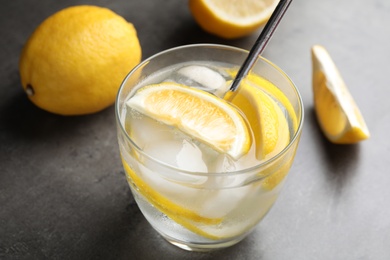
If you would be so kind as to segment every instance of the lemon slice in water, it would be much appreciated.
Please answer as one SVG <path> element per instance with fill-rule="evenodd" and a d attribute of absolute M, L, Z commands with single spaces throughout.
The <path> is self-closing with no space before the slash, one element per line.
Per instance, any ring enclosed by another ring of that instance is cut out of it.
<path fill-rule="evenodd" d="M 233 159 L 238 159 L 249 151 L 251 144 L 251 139 L 249 130 L 243 118 L 238 110 L 223 100 L 207 92 L 174 83 L 164 82 L 164 83 L 148 85 L 139 89 L 127 102 L 128 106 L 162 123 L 176 127 L 190 136 L 204 143 L 219 152 L 229 154 Z"/>
<path fill-rule="evenodd" d="M 262 160 L 269 158 L 282 150 L 288 143 L 290 138 L 288 124 L 286 119 L 282 111 L 276 102 L 266 93 L 252 82 L 244 79 L 240 86 L 235 93 L 230 92 L 229 91 L 225 97 L 242 110 L 246 116 L 254 134 L 254 138 L 256 143 L 257 159 Z M 272 84 L 268 82 L 267 84 Z"/>
<path fill-rule="evenodd" d="M 220 237 L 205 231 L 201 226 L 210 225 L 216 225 L 222 222 L 223 218 L 210 218 L 204 217 L 193 211 L 175 203 L 171 201 L 166 197 L 162 195 L 151 187 L 151 186 L 135 173 L 123 158 L 122 159 L 123 165 L 129 182 L 136 186 L 136 190 L 155 207 L 161 212 L 177 223 L 181 225 L 194 233 L 210 239 L 220 239 Z"/>
<path fill-rule="evenodd" d="M 241 83 L 240 87 L 233 93 L 229 91 L 225 97 L 242 110 L 246 116 L 253 132 L 256 145 L 256 158 L 259 160 L 265 160 L 275 155 L 283 150 L 288 144 L 291 138 L 290 134 L 289 125 L 286 117 L 289 117 L 291 124 L 291 128 L 295 132 L 297 129 L 297 117 L 292 105 L 283 92 L 273 84 L 267 80 L 254 74 L 249 74 Z M 274 189 L 286 176 L 291 165 L 292 160 L 284 162 L 282 166 L 278 164 L 270 167 L 264 172 L 258 173 L 265 176 L 268 175 L 262 183 L 263 188 L 270 190 Z M 277 102 L 286 110 L 283 112 Z M 231 70 L 231 74 L 234 78 L 235 72 Z"/>

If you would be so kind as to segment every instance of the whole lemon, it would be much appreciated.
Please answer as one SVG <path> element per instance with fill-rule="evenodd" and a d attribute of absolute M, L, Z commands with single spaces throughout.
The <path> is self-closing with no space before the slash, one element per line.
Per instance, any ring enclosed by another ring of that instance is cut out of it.
<path fill-rule="evenodd" d="M 78 115 L 95 113 L 113 104 L 119 87 L 126 74 L 141 61 L 141 47 L 134 26 L 119 15 L 106 8 L 84 5 L 66 8 L 54 14 L 41 23 L 29 38 L 24 47 L 20 58 L 19 67 L 22 85 L 30 100 L 39 107 L 50 112 L 63 115 Z"/>

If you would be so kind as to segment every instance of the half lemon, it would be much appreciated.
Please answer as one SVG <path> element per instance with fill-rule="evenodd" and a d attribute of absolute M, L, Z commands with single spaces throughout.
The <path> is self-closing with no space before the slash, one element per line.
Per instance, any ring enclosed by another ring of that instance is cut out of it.
<path fill-rule="evenodd" d="M 189 6 L 193 16 L 197 23 L 206 31 L 221 37 L 229 39 L 241 37 L 250 34 L 266 23 L 270 17 L 278 2 L 277 0 L 244 0 L 240 1 L 234 0 L 189 0 Z"/>

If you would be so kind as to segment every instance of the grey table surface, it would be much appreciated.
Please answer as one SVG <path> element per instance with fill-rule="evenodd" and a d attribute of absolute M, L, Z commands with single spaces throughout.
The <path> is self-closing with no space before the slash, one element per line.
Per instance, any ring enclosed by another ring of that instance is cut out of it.
<path fill-rule="evenodd" d="M 92 116 L 64 117 L 48 113 L 34 106 L 23 93 L 19 77 L 18 60 L 23 45 L 36 26 L 54 12 L 71 5 L 93 4 L 110 8 L 135 25 L 142 46 L 144 58 L 171 47 L 194 43 L 219 43 L 250 49 L 258 34 L 235 40 L 224 40 L 203 32 L 191 17 L 186 0 L 132 0 L 60 1 L 42 0 L 38 1 L 16 0 L 1 2 L 0 14 L 0 259 L 286 259 L 390 259 L 390 137 L 390 90 L 389 86 L 390 62 L 390 1 L 384 0 L 335 0 L 321 1 L 299 0 L 294 1 L 263 55 L 278 65 L 293 79 L 301 92 L 305 107 L 305 125 L 295 161 L 284 189 L 275 206 L 253 233 L 240 243 L 230 248 L 207 253 L 188 252 L 171 246 L 152 230 L 136 206 L 125 179 L 119 156 L 113 106 Z M 372 135 L 369 140 L 355 145 L 334 145 L 325 140 L 318 126 L 313 110 L 310 47 L 315 44 L 322 44 L 333 57 L 362 112 Z"/>

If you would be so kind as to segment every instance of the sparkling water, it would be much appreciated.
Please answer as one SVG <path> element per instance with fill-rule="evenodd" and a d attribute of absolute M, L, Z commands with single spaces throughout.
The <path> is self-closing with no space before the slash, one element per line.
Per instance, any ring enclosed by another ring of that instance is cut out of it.
<path fill-rule="evenodd" d="M 282 163 L 272 165 L 273 169 L 257 167 L 250 171 L 250 168 L 261 163 L 256 157 L 256 144 L 252 141 L 252 146 L 247 154 L 236 160 L 225 154 L 220 153 L 187 135 L 174 127 L 166 125 L 141 114 L 131 108 L 124 106 L 121 120 L 137 149 L 133 149 L 126 141 L 120 142 L 122 156 L 130 186 L 140 208 L 148 220 L 166 239 L 175 244 L 186 242 L 185 245 L 203 245 L 206 249 L 216 243 L 234 244 L 245 236 L 266 214 L 276 199 L 280 189 L 282 181 L 270 189 L 263 184 L 265 176 L 274 172 L 285 175 L 291 163 L 290 159 Z M 174 82 L 196 88 L 221 96 L 227 91 L 232 78 L 228 71 L 232 69 L 232 65 L 212 62 L 207 64 L 194 62 L 181 64 L 171 67 L 167 67 L 147 77 L 129 94 L 129 98 L 139 88 L 146 85 L 163 82 Z M 235 173 L 241 170 L 246 170 L 245 174 Z M 284 112 L 288 121 L 288 113 Z M 290 127 L 290 132 L 292 128 L 290 120 Z"/>

